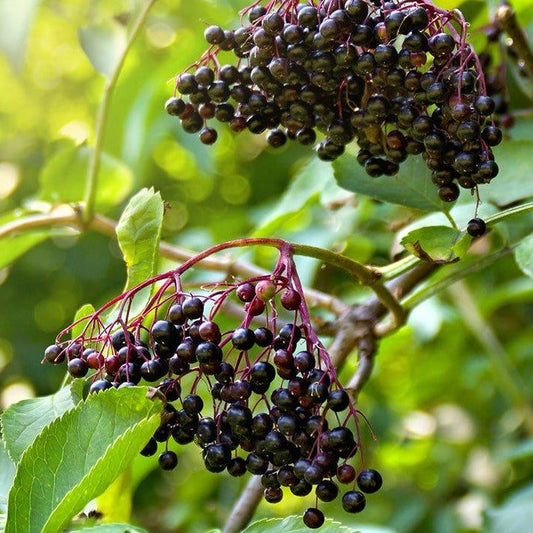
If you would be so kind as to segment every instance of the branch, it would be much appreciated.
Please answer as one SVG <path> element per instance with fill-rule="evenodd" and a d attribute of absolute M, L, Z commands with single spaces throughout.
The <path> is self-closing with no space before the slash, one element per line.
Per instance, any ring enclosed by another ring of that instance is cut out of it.
<path fill-rule="evenodd" d="M 84 199 L 85 209 L 82 215 L 83 220 L 86 224 L 91 220 L 94 215 L 94 208 L 98 182 L 98 175 L 105 131 L 111 98 L 126 58 L 139 32 L 145 21 L 149 11 L 155 2 L 155 0 L 148 0 L 134 22 L 132 29 L 129 35 L 125 46 L 112 73 L 106 82 L 99 108 L 97 114 L 95 128 L 95 142 L 93 154 L 89 164 L 86 188 Z"/>
<path fill-rule="evenodd" d="M 503 1 L 497 8 L 494 15 L 495 20 L 511 38 L 516 52 L 526 68 L 531 77 L 533 74 L 533 55 L 529 46 L 526 35 L 524 31 L 519 24 L 514 10 L 510 3 Z"/>
<path fill-rule="evenodd" d="M 260 477 L 253 475 L 250 479 L 241 494 L 238 500 L 232 508 L 232 510 L 223 528 L 222 533 L 240 533 L 251 520 L 263 496 L 263 489 Z"/>
<path fill-rule="evenodd" d="M 84 221 L 81 208 L 77 206 L 62 205 L 47 213 L 30 215 L 20 218 L 0 226 L 0 239 L 12 236 L 22 232 L 52 227 L 69 227 L 79 231 L 90 230 L 116 239 L 116 222 L 106 217 L 95 213 L 87 225 Z M 207 257 L 198 262 L 198 266 L 206 270 L 216 271 L 247 278 L 267 275 L 269 272 L 254 265 L 242 262 L 238 262 L 228 256 L 221 258 Z M 324 308 L 337 316 L 346 311 L 348 305 L 332 296 L 313 289 L 305 289 L 305 297 L 312 306 Z M 198 253 L 181 248 L 166 242 L 161 242 L 159 248 L 161 256 L 178 262 L 184 262 L 196 257 Z"/>

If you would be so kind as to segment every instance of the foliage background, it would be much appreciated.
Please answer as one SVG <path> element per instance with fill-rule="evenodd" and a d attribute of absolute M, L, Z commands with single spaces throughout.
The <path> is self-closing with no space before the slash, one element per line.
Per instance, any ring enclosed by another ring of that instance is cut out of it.
<path fill-rule="evenodd" d="M 322 505 L 326 515 L 367 531 L 525 531 L 529 527 L 533 505 L 533 438 L 525 433 L 514 393 L 505 384 L 493 358 L 503 357 L 529 388 L 533 375 L 532 343 L 533 286 L 509 254 L 470 278 L 457 290 L 446 290 L 415 308 L 406 327 L 381 343 L 376 370 L 360 399 L 360 407 L 370 420 L 379 441 L 366 443 L 371 464 L 382 471 L 386 485 L 356 521 L 341 511 L 338 503 Z M 268 235 L 340 250 L 361 262 L 384 265 L 398 249 L 398 231 L 424 214 L 347 192 L 336 185 L 330 165 L 317 161 L 310 150 L 295 147 L 276 153 L 266 148 L 264 139 L 245 134 L 235 138 L 222 128 L 215 147 L 204 147 L 162 111 L 164 101 L 172 94 L 172 77 L 194 61 L 205 48 L 202 32 L 206 24 L 236 27 L 243 0 L 158 0 L 127 59 L 111 103 L 103 150 L 113 159 L 101 172 L 98 212 L 117 220 L 128 199 L 143 186 L 154 186 L 169 205 L 164 221 L 162 239 L 198 251 L 218 242 L 251 235 Z M 142 3 L 134 1 L 20 0 L 16 8 L 7 0 L 0 2 L 0 223 L 5 223 L 25 212 L 48 212 L 55 203 L 82 200 L 86 175 L 69 158 L 75 146 L 94 141 L 94 121 L 105 81 L 94 69 L 78 42 L 84 28 L 111 36 L 111 48 Z M 95 233 L 52 229 L 32 233 L 24 239 L 0 240 L 0 384 L 2 408 L 22 397 L 55 392 L 63 379 L 63 369 L 40 365 L 43 350 L 85 302 L 100 305 L 122 289 L 125 279 L 124 263 L 115 240 Z M 220 525 L 245 482 L 204 471 L 198 449 L 180 449 L 180 467 L 173 473 L 162 473 L 151 460 L 141 459 L 134 464 L 131 521 L 156 532 L 199 532 Z M 353 285 L 346 275 L 330 269 L 318 269 L 314 260 L 298 261 L 305 283 L 353 302 L 362 301 L 370 293 Z M 487 252 L 530 232 L 532 218 L 522 217 L 500 227 L 475 245 L 467 261 L 475 262 Z M 531 173 L 531 161 L 517 163 L 514 152 L 502 149 L 499 160 L 501 171 L 492 199 L 512 188 L 517 172 Z M 484 43 L 477 29 L 487 23 L 492 1 L 443 2 L 440 7 L 461 8 L 472 23 L 473 42 Z M 280 505 L 261 504 L 257 516 L 285 516 L 305 508 L 299 499 L 286 497 Z M 509 85 L 514 109 L 528 108 L 529 80 L 515 79 L 509 70 Z M 470 293 L 485 324 L 502 344 L 492 342 L 463 304 Z M 531 123 L 526 113 L 509 133 L 510 139 L 531 141 Z M 521 24 L 533 29 L 533 14 L 524 0 L 514 3 Z M 269 268 L 273 256 L 263 251 L 234 254 Z M 119 503 L 128 521 L 130 495 L 126 489 Z M 520 181 L 520 199 L 533 195 L 532 186 Z M 346 381 L 356 366 L 353 359 L 342 372 Z M 173 265 L 162 260 L 158 268 L 164 271 Z M 102 52 L 103 67 L 111 54 Z"/>

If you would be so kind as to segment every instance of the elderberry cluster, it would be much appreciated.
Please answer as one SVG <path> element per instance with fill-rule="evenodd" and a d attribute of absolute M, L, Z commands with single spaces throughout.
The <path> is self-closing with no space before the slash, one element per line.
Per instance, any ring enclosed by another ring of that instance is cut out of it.
<path fill-rule="evenodd" d="M 371 177 L 396 174 L 401 163 L 411 155 L 422 154 L 442 201 L 457 200 L 461 187 L 471 189 L 490 181 L 499 173 L 490 148 L 501 142 L 502 134 L 492 118 L 496 103 L 488 95 L 481 63 L 466 39 L 467 24 L 459 12 L 441 10 L 426 0 L 374 2 L 370 0 L 329 0 L 298 2 L 287 0 L 274 0 L 263 6 L 257 2 L 243 12 L 249 22 L 233 31 L 210 25 L 204 32 L 210 47 L 197 63 L 176 77 L 176 89 L 179 94 L 166 102 L 167 113 L 178 117 L 184 130 L 190 133 L 199 132 L 202 143 L 211 144 L 217 140 L 217 131 L 208 123 L 211 119 L 228 124 L 231 130 L 238 132 L 246 129 L 258 135 L 269 129 L 267 140 L 272 147 L 282 146 L 290 139 L 304 145 L 316 144 L 317 131 L 324 135 L 317 146 L 318 157 L 329 162 L 343 154 L 347 145 L 354 141 L 359 145 L 357 160 Z M 237 64 L 220 64 L 219 54 L 230 50 L 237 59 Z"/>
<path fill-rule="evenodd" d="M 90 392 L 95 393 L 114 387 L 135 386 L 143 381 L 152 384 L 164 401 L 160 425 L 141 453 L 147 457 L 156 454 L 162 442 L 157 461 L 163 470 L 173 470 L 178 464 L 178 455 L 167 446 L 170 439 L 182 445 L 194 443 L 200 448 L 205 468 L 212 473 L 226 471 L 233 476 L 241 476 L 248 472 L 261 477 L 266 501 L 276 503 L 283 499 L 284 489 L 303 497 L 314 491 L 317 501 L 329 502 L 339 497 L 339 484 L 351 485 L 342 496 L 342 506 L 349 513 L 361 512 L 366 504 L 365 494 L 377 491 L 382 485 L 381 474 L 364 466 L 362 459 L 358 468 L 349 463 L 360 449 L 359 412 L 338 380 L 328 354 L 313 329 L 292 258 L 283 251 L 273 274 L 240 282 L 216 284 L 206 294 L 185 292 L 176 271 L 157 277 L 163 283 L 140 315 L 129 317 L 130 301 L 146 283 L 125 293 L 87 319 L 82 333 L 74 340 L 62 340 L 73 326 L 61 332 L 55 344 L 46 349 L 44 360 L 56 364 L 68 360 L 68 372 L 74 377 L 86 377 L 92 369 Z M 216 320 L 221 309 L 230 305 L 241 310 L 242 318 L 234 329 L 223 331 Z M 318 528 L 324 521 L 324 514 L 315 506 L 306 510 L 303 519 L 307 527 Z M 100 315 L 119 301 L 121 311 L 116 320 L 105 327 Z M 202 400 L 201 389 L 207 392 L 208 402 Z"/>

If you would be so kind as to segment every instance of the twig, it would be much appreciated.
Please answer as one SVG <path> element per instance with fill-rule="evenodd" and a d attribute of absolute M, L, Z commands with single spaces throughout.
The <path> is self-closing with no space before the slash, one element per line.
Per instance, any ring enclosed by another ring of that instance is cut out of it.
<path fill-rule="evenodd" d="M 511 4 L 504 1 L 496 8 L 494 16 L 495 21 L 499 23 L 512 40 L 514 48 L 519 57 L 523 62 L 530 76 L 533 76 L 533 55 L 530 48 L 524 31 L 519 24 L 514 10 Z"/>
<path fill-rule="evenodd" d="M 240 533 L 250 521 L 254 514 L 256 509 L 260 502 L 263 494 L 263 490 L 259 476 L 252 476 L 248 482 L 245 488 L 242 492 L 238 500 L 232 508 L 232 510 L 223 528 L 222 533 Z"/>
<path fill-rule="evenodd" d="M 86 185 L 86 189 L 84 197 L 85 209 L 82 214 L 84 223 L 88 223 L 94 215 L 94 208 L 98 182 L 98 175 L 100 164 L 103 142 L 111 98 L 126 58 L 151 8 L 156 0 L 148 0 L 139 14 L 134 23 L 123 50 L 111 74 L 106 82 L 99 108 L 97 114 L 95 128 L 95 143 L 93 153 L 89 165 Z"/>
<path fill-rule="evenodd" d="M 69 227 L 79 231 L 90 230 L 116 239 L 116 222 L 104 216 L 95 214 L 87 225 L 83 221 L 81 208 L 77 206 L 62 205 L 52 210 L 48 213 L 28 215 L 0 226 L 0 239 L 16 235 L 23 232 L 53 227 Z M 267 275 L 269 272 L 254 265 L 235 261 L 228 256 L 223 258 L 207 257 L 197 265 L 206 270 L 223 272 L 245 278 Z M 311 305 L 323 308 L 333 313 L 337 316 L 346 311 L 349 306 L 337 298 L 313 289 L 305 289 L 305 297 Z M 197 253 L 176 246 L 166 242 L 160 242 L 160 256 L 179 262 L 183 262 L 195 257 Z"/>

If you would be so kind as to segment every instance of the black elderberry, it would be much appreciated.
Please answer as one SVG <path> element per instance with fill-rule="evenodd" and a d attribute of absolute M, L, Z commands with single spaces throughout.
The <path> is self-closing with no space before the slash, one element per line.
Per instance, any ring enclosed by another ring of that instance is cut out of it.
<path fill-rule="evenodd" d="M 300 479 L 297 484 L 294 485 L 290 487 L 290 491 L 295 495 L 301 497 L 308 495 L 312 490 L 312 485 L 303 479 Z"/>
<path fill-rule="evenodd" d="M 194 75 L 190 73 L 182 73 L 177 77 L 176 84 L 177 90 L 182 94 L 190 94 L 196 91 L 198 87 L 196 80 Z"/>
<path fill-rule="evenodd" d="M 488 125 L 482 130 L 481 135 L 482 138 L 488 146 L 495 146 L 499 144 L 502 139 L 502 131 L 497 127 L 492 125 Z"/>
<path fill-rule="evenodd" d="M 89 367 L 86 361 L 80 358 L 74 358 L 69 361 L 68 366 L 68 372 L 72 377 L 79 378 L 83 377 L 87 374 Z"/>
<path fill-rule="evenodd" d="M 349 513 L 359 513 L 365 508 L 366 504 L 366 499 L 363 493 L 358 491 L 353 490 L 346 492 L 343 496 L 342 501 L 342 505 L 344 510 Z"/>
<path fill-rule="evenodd" d="M 448 34 L 444 33 L 439 33 L 432 36 L 429 40 L 428 45 L 431 52 L 435 57 L 439 57 L 446 56 L 452 53 L 455 47 L 455 42 L 452 36 Z"/>
<path fill-rule="evenodd" d="M 158 462 L 160 466 L 163 470 L 172 470 L 177 466 L 178 462 L 178 458 L 175 452 L 171 451 L 166 451 L 161 453 L 158 458 Z"/>
<path fill-rule="evenodd" d="M 159 384 L 158 388 L 165 396 L 167 400 L 172 402 L 176 400 L 180 397 L 181 393 L 181 387 L 179 381 L 175 380 L 171 378 L 166 378 Z"/>
<path fill-rule="evenodd" d="M 338 494 L 338 488 L 336 484 L 330 480 L 322 480 L 316 487 L 315 492 L 318 499 L 322 501 L 327 502 L 333 501 L 337 498 Z"/>
<path fill-rule="evenodd" d="M 246 463 L 244 459 L 240 457 L 235 457 L 230 459 L 226 467 L 229 474 L 234 477 L 239 477 L 245 474 L 247 470 L 246 469 Z"/>
<path fill-rule="evenodd" d="M 185 109 L 185 102 L 181 98 L 173 97 L 167 100 L 165 104 L 165 108 L 168 114 L 174 116 L 180 116 Z"/>
<path fill-rule="evenodd" d="M 91 385 L 89 389 L 89 393 L 98 393 L 104 390 L 112 388 L 113 386 L 111 382 L 107 380 L 95 380 Z"/>
<path fill-rule="evenodd" d="M 203 456 L 206 467 L 210 472 L 222 472 L 228 465 L 231 458 L 231 451 L 228 445 L 220 443 L 216 444 L 210 444 L 204 449 Z"/>
<path fill-rule="evenodd" d="M 321 527 L 324 523 L 325 518 L 323 512 L 316 508 L 308 508 L 303 515 L 303 521 L 305 525 L 311 529 L 316 529 Z"/>
<path fill-rule="evenodd" d="M 157 451 L 158 444 L 155 438 L 152 437 L 141 451 L 140 454 L 146 457 L 153 456 Z"/>
<path fill-rule="evenodd" d="M 245 328 L 239 328 L 233 331 L 232 338 L 232 342 L 233 346 L 240 350 L 248 350 L 252 348 L 255 342 L 255 336 L 253 331 L 249 329 Z"/>
<path fill-rule="evenodd" d="M 133 344 L 135 341 L 134 337 L 132 333 L 126 330 L 120 329 L 114 333 L 111 337 L 111 343 L 115 351 L 119 351 L 122 347 L 128 344 Z"/>
<path fill-rule="evenodd" d="M 358 475 L 357 480 L 357 484 L 361 491 L 368 493 L 373 493 L 378 491 L 382 487 L 383 481 L 382 477 L 378 471 L 372 469 L 368 469 L 363 471 Z"/>
<path fill-rule="evenodd" d="M 480 218 L 473 218 L 468 222 L 467 227 L 467 232 L 473 237 L 478 237 L 483 235 L 486 231 L 487 227 L 485 221 Z"/>

